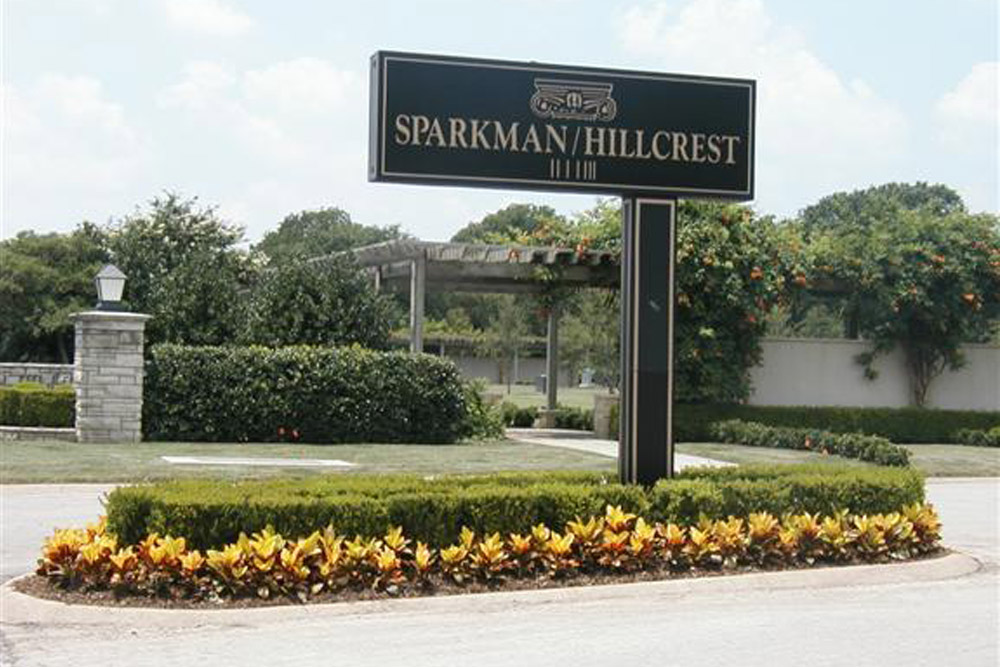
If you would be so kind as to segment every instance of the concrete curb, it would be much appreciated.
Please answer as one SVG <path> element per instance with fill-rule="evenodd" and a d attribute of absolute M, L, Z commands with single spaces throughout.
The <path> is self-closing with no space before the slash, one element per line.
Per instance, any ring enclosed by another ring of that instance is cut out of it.
<path fill-rule="evenodd" d="M 317 620 L 376 615 L 453 614 L 458 616 L 499 612 L 513 608 L 532 609 L 567 603 L 597 604 L 640 597 L 647 599 L 666 598 L 681 599 L 688 596 L 725 597 L 752 592 L 797 589 L 807 590 L 877 586 L 893 586 L 910 583 L 948 580 L 970 575 L 982 569 L 980 562 L 968 555 L 954 552 L 939 558 L 892 564 L 851 566 L 645 582 L 612 585 L 565 587 L 552 589 L 311 605 L 293 605 L 245 609 L 181 610 L 74 605 L 31 597 L 13 590 L 14 579 L 0 587 L 0 625 L 78 625 L 96 628 L 138 628 L 246 627 L 292 622 L 302 619 Z"/>

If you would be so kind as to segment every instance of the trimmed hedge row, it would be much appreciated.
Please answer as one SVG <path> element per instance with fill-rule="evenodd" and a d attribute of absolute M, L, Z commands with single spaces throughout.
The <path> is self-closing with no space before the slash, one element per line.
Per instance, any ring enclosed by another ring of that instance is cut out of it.
<path fill-rule="evenodd" d="M 266 442 L 286 440 L 323 443 L 368 442 L 448 443 L 474 434 L 468 394 L 455 364 L 438 356 L 377 352 L 357 348 L 283 347 L 196 347 L 161 345 L 152 348 L 146 366 L 143 414 L 144 437 L 151 440 Z"/>
<path fill-rule="evenodd" d="M 914 471 L 894 469 L 855 469 L 830 466 L 750 466 L 735 472 L 688 471 L 673 480 L 664 480 L 651 489 L 617 484 L 596 473 L 537 473 L 429 478 L 409 476 L 356 476 L 302 480 L 248 481 L 223 485 L 207 480 L 187 480 L 118 488 L 109 495 L 106 506 L 110 531 L 124 543 L 136 543 L 150 533 L 184 535 L 195 548 L 215 548 L 237 539 L 240 533 L 258 531 L 269 525 L 284 535 L 304 535 L 331 524 L 342 534 L 380 535 L 390 526 L 401 526 L 409 536 L 440 547 L 453 538 L 456 526 L 466 526 L 481 533 L 517 531 L 534 524 L 561 525 L 574 518 L 598 514 L 609 504 L 661 521 L 693 523 L 702 515 L 712 518 L 746 515 L 749 511 L 831 513 L 845 508 L 860 513 L 890 512 L 923 500 L 923 478 Z"/>
<path fill-rule="evenodd" d="M 72 385 L 60 385 L 50 388 L 38 383 L 24 382 L 11 386 L 0 387 L 0 425 L 11 426 L 59 428 L 64 427 L 73 427 L 75 423 L 75 391 Z"/>
<path fill-rule="evenodd" d="M 1000 425 L 989 430 L 971 429 L 961 429 L 956 434 L 956 441 L 960 444 L 971 446 L 990 447 L 1000 447 Z"/>
<path fill-rule="evenodd" d="M 879 436 L 896 443 L 932 443 L 941 444 L 959 442 L 957 431 L 964 429 L 988 430 L 1000 426 L 1000 411 L 968 411 L 910 408 L 866 408 L 807 406 L 757 406 L 730 404 L 675 404 L 674 409 L 674 439 L 679 442 L 705 442 L 711 439 L 711 425 L 716 422 L 737 419 L 769 425 L 827 430 L 837 433 L 860 433 Z M 613 404 L 611 416 L 612 434 L 618 431 L 619 407 Z"/>
<path fill-rule="evenodd" d="M 593 409 L 588 409 L 558 405 L 556 412 L 556 428 L 588 431 L 593 430 Z M 538 416 L 539 408 L 534 406 L 522 407 L 506 400 L 500 406 L 500 412 L 504 425 L 509 427 L 524 428 L 531 428 Z"/>
<path fill-rule="evenodd" d="M 841 434 L 812 429 L 767 426 L 759 423 L 730 420 L 713 424 L 711 430 L 712 437 L 717 441 L 751 446 L 814 451 L 818 453 L 831 454 L 872 462 L 880 465 L 905 467 L 909 465 L 909 451 L 893 444 L 884 438 L 859 434 Z"/>

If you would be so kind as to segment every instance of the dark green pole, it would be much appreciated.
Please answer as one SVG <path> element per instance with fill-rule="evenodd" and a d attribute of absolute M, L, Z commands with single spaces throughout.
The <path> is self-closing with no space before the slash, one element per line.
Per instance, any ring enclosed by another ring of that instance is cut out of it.
<path fill-rule="evenodd" d="M 623 200 L 623 243 L 621 293 L 621 396 L 619 446 L 619 475 L 622 483 L 650 485 L 673 474 L 674 452 L 672 434 L 673 404 L 673 340 L 676 200 L 629 197 Z"/>

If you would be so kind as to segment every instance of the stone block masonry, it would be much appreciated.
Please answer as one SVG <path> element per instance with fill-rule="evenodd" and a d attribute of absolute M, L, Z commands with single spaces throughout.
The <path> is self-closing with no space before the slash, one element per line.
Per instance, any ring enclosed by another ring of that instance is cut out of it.
<path fill-rule="evenodd" d="M 76 390 L 76 437 L 80 443 L 93 442 L 132 443 L 141 441 L 142 390 L 144 369 L 143 348 L 145 323 L 151 316 L 135 313 L 104 311 L 89 311 L 74 314 L 75 330 L 75 361 L 73 373 Z"/>
<path fill-rule="evenodd" d="M 0 386 L 11 386 L 23 382 L 36 382 L 50 387 L 60 384 L 70 384 L 73 380 L 73 364 L 16 363 L 0 363 Z"/>

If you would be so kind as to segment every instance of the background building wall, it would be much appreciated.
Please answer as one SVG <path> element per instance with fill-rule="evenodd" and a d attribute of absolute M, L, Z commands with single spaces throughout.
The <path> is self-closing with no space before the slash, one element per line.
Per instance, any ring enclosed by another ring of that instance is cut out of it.
<path fill-rule="evenodd" d="M 902 407 L 909 405 L 910 389 L 902 352 L 898 349 L 876 361 L 875 366 L 879 376 L 874 380 L 865 379 L 861 365 L 855 361 L 856 356 L 870 349 L 865 341 L 822 339 L 768 339 L 763 342 L 763 363 L 751 370 L 753 390 L 748 403 L 756 405 L 808 405 Z M 963 368 L 954 372 L 946 371 L 932 382 L 928 395 L 928 407 L 973 410 L 1000 410 L 1000 347 L 988 345 L 968 345 L 962 348 L 968 361 Z"/>

